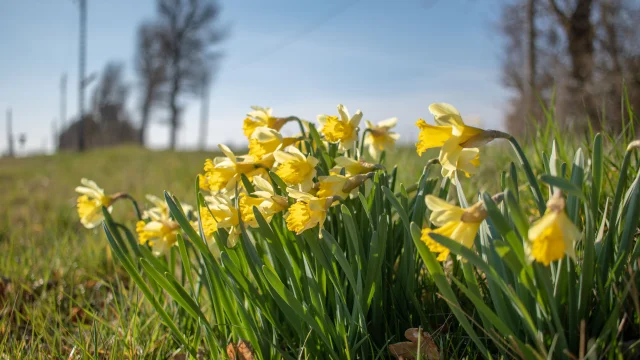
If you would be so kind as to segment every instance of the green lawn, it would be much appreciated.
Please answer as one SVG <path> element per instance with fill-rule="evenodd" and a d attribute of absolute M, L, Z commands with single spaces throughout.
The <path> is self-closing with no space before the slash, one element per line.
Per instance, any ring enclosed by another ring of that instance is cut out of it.
<path fill-rule="evenodd" d="M 133 147 L 123 147 L 115 149 L 96 150 L 81 154 L 62 154 L 15 159 L 0 159 L 0 291 L 0 356 L 31 358 L 49 357 L 68 358 L 73 351 L 76 355 L 84 352 L 82 347 L 97 348 L 99 353 L 107 357 L 125 352 L 133 358 L 152 353 L 167 354 L 167 335 L 154 313 L 145 314 L 146 304 L 138 309 L 139 294 L 129 293 L 127 279 L 111 259 L 104 233 L 100 228 L 88 230 L 80 225 L 75 211 L 76 187 L 83 176 L 94 180 L 108 192 L 126 191 L 141 201 L 146 193 L 161 195 L 163 190 L 169 189 L 186 201 L 193 198 L 193 182 L 205 158 L 212 154 L 193 152 L 156 152 Z M 133 208 L 127 203 L 117 203 L 114 210 L 118 217 L 128 217 L 131 222 L 135 219 Z"/>
<path fill-rule="evenodd" d="M 216 154 L 201 152 L 174 152 L 152 151 L 135 147 L 120 147 L 78 154 L 67 153 L 16 159 L 0 158 L 0 314 L 0 358 L 123 358 L 171 358 L 178 347 L 152 307 L 135 288 L 118 262 L 112 259 L 106 236 L 100 227 L 88 231 L 79 223 L 75 208 L 77 194 L 73 191 L 83 176 L 95 181 L 109 193 L 128 192 L 143 206 L 145 193 L 160 196 L 164 190 L 169 190 L 185 204 L 193 203 L 195 175 L 202 171 L 203 160 Z M 480 173 L 465 183 L 467 196 L 471 201 L 481 189 L 492 193 L 500 189 L 499 173 L 508 169 L 512 153 L 503 141 L 482 151 Z M 416 181 L 426 160 L 437 156 L 437 151 L 418 158 L 413 147 L 400 148 L 387 157 L 386 165 L 389 170 L 395 163 L 399 168 L 399 182 L 409 186 Z M 135 214 L 130 202 L 118 202 L 113 212 L 115 218 L 133 228 Z M 176 321 L 180 320 L 179 310 L 173 309 L 176 316 Z M 539 161 L 534 167 L 541 168 Z"/>

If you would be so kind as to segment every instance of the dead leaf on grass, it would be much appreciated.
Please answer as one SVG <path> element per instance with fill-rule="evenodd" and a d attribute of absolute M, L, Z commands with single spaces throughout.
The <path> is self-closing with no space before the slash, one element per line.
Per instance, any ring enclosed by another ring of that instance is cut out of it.
<path fill-rule="evenodd" d="M 429 334 L 417 328 L 411 328 L 405 331 L 405 337 L 411 341 L 405 342 L 401 342 L 389 345 L 389 351 L 397 360 L 416 360 L 419 352 L 420 358 L 418 359 L 437 360 L 441 357 L 440 356 L 438 348 Z M 420 347 L 418 350 L 418 342 L 420 342 Z M 420 335 L 420 340 L 418 340 Z"/>

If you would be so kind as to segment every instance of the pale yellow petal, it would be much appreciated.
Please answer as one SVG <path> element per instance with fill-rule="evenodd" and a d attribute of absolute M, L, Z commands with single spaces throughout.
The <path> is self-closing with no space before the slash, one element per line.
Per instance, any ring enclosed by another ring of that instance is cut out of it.
<path fill-rule="evenodd" d="M 448 170 L 456 170 L 457 166 L 458 159 L 462 150 L 462 149 L 459 145 L 459 138 L 455 137 L 451 137 L 444 143 L 441 149 L 439 156 L 439 160 L 442 167 Z"/>
<path fill-rule="evenodd" d="M 236 157 L 229 147 L 223 144 L 220 144 L 218 145 L 220 149 L 228 159 L 235 163 L 236 161 Z"/>
<path fill-rule="evenodd" d="M 252 139 L 256 139 L 260 142 L 266 142 L 278 139 L 281 143 L 283 137 L 278 131 L 267 127 L 262 126 L 256 128 L 253 133 L 251 137 Z"/>
<path fill-rule="evenodd" d="M 350 125 L 354 128 L 357 128 L 363 116 L 362 112 L 359 110 L 357 110 L 355 114 L 353 116 L 349 121 Z"/>
<path fill-rule="evenodd" d="M 479 229 L 481 222 L 475 223 L 467 223 L 461 222 L 456 228 L 452 234 L 451 239 L 463 245 L 468 248 L 472 247 L 474 243 L 476 235 Z"/>
<path fill-rule="evenodd" d="M 287 191 L 290 197 L 294 198 L 295 199 L 314 199 L 316 198 L 312 195 L 292 188 L 288 188 Z"/>
<path fill-rule="evenodd" d="M 576 260 L 575 247 L 575 243 L 581 238 L 581 233 L 576 226 L 568 217 L 565 212 L 563 212 L 558 215 L 558 219 L 559 225 L 562 230 L 563 234 L 563 238 L 565 245 L 565 251 L 568 256 L 575 260 Z"/>
<path fill-rule="evenodd" d="M 454 205 L 449 204 L 444 200 L 432 195 L 427 195 L 425 198 L 426 205 L 432 212 L 430 216 L 430 221 L 437 226 L 442 226 L 446 223 L 453 221 L 460 221 L 464 210 Z"/>
<path fill-rule="evenodd" d="M 350 116 L 347 107 L 341 104 L 340 103 L 337 107 L 338 112 L 340 116 L 342 122 L 347 123 L 349 122 L 350 118 Z"/>
<path fill-rule="evenodd" d="M 379 122 L 376 127 L 387 128 L 389 129 L 394 127 L 397 125 L 398 119 L 397 117 L 393 117 Z"/>
<path fill-rule="evenodd" d="M 259 189 L 263 191 L 270 192 L 272 195 L 274 192 L 274 190 L 270 182 L 263 178 L 258 176 L 257 176 L 253 178 L 253 182 L 255 186 Z"/>
<path fill-rule="evenodd" d="M 451 105 L 446 103 L 434 103 L 429 106 L 429 110 L 434 116 L 436 124 L 444 126 L 448 125 L 451 126 L 456 126 L 460 127 L 464 126 L 461 116 L 457 109 Z"/>

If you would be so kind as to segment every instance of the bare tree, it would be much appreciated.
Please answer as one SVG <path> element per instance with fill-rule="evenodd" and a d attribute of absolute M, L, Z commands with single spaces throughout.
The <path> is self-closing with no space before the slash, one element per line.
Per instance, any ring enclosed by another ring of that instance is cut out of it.
<path fill-rule="evenodd" d="M 111 122 L 120 120 L 125 109 L 126 102 L 129 92 L 129 86 L 124 82 L 123 75 L 124 67 L 122 63 L 114 62 L 108 62 L 104 69 L 100 80 L 95 89 L 92 97 L 93 111 L 99 122 Z"/>
<path fill-rule="evenodd" d="M 208 126 L 209 114 L 210 88 L 210 76 L 208 72 L 203 76 L 201 84 L 200 117 L 199 138 L 199 142 L 198 140 L 200 150 L 205 150 L 206 148 Z"/>
<path fill-rule="evenodd" d="M 595 28 L 593 22 L 594 0 L 578 0 L 569 2 L 568 6 L 569 10 L 565 10 L 561 9 L 556 0 L 549 0 L 550 6 L 566 36 L 568 53 L 571 61 L 570 72 L 572 81 L 569 85 L 570 90 L 574 92 L 583 103 L 590 120 L 594 121 L 598 119 L 597 106 L 591 88 L 594 72 L 594 44 Z"/>
<path fill-rule="evenodd" d="M 161 39 L 158 33 L 159 30 L 155 24 L 146 23 L 141 25 L 138 30 L 138 39 L 136 59 L 136 69 L 142 91 L 142 97 L 140 105 L 141 117 L 139 132 L 139 140 L 140 144 L 144 145 L 146 132 L 149 123 L 152 107 L 158 103 L 161 99 L 161 89 L 166 83 L 166 61 L 162 51 L 163 49 Z"/>
<path fill-rule="evenodd" d="M 167 98 L 170 114 L 169 123 L 171 127 L 170 142 L 170 148 L 174 149 L 176 145 L 177 132 L 181 124 L 180 118 L 183 107 L 179 102 L 180 96 L 184 94 L 197 95 L 201 87 L 202 79 L 212 66 L 216 57 L 211 48 L 222 39 L 222 32 L 215 26 L 220 10 L 217 3 L 209 0 L 158 0 L 158 11 L 159 15 L 158 28 L 162 46 L 162 54 L 168 62 L 167 67 L 168 89 Z"/>
<path fill-rule="evenodd" d="M 507 117 L 508 129 L 515 132 L 523 132 L 526 128 L 531 115 L 541 118 L 540 110 L 531 105 L 532 98 L 528 88 L 544 101 L 549 102 L 553 97 L 555 101 L 556 118 L 566 126 L 578 130 L 586 130 L 588 118 L 596 129 L 603 126 L 615 131 L 621 130 L 624 116 L 619 110 L 624 82 L 632 106 L 640 108 L 640 36 L 636 29 L 640 19 L 640 4 L 635 0 L 515 0 L 504 5 L 499 27 L 504 39 L 503 84 L 513 90 L 512 108 Z"/>
<path fill-rule="evenodd" d="M 527 73 L 528 83 L 525 88 L 526 90 L 525 95 L 526 107 L 526 115 L 531 114 L 535 101 L 536 85 L 536 71 L 537 67 L 536 60 L 536 40 L 537 36 L 536 21 L 536 0 L 527 0 Z"/>
<path fill-rule="evenodd" d="M 129 120 L 126 108 L 127 100 L 130 93 L 129 85 L 124 81 L 124 67 L 122 63 L 110 61 L 105 66 L 91 95 L 91 111 L 85 112 L 83 116 L 70 124 L 64 131 L 60 131 L 58 137 L 58 149 L 73 149 L 78 147 L 78 132 L 82 129 L 85 149 L 107 146 L 111 146 L 126 143 L 136 142 L 138 138 L 138 133 Z"/>

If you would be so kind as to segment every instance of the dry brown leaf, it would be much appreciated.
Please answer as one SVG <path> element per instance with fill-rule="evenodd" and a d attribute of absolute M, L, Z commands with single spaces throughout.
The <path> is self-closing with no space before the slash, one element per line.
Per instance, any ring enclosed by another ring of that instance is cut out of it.
<path fill-rule="evenodd" d="M 229 359 L 236 360 L 255 360 L 254 353 L 252 346 L 247 342 L 241 339 L 236 346 L 234 343 L 229 343 L 226 350 L 228 355 Z"/>
<path fill-rule="evenodd" d="M 420 359 L 434 360 L 438 360 L 440 356 L 438 348 L 429 334 L 417 328 L 410 328 L 405 331 L 405 336 L 410 342 L 401 342 L 389 345 L 389 351 L 397 360 L 415 360 L 418 353 L 418 338 L 421 331 L 420 346 Z"/>

